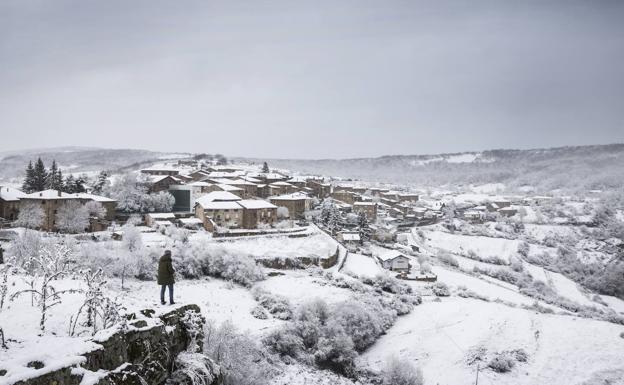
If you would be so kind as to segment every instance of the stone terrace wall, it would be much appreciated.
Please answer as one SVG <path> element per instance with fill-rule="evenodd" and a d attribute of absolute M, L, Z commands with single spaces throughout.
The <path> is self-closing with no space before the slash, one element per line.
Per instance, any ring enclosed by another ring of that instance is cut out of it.
<path fill-rule="evenodd" d="M 104 339 L 95 341 L 102 347 L 84 354 L 84 362 L 80 366 L 66 367 L 48 372 L 45 367 L 39 369 L 43 374 L 16 383 L 16 385 L 79 385 L 85 379 L 89 384 L 104 385 L 163 385 L 174 369 L 174 362 L 179 353 L 186 350 L 191 342 L 191 332 L 183 321 L 186 314 L 193 313 L 198 314 L 202 329 L 204 321 L 197 305 L 186 305 L 155 317 L 154 311 L 149 309 L 130 315 L 128 329 L 118 331 Z M 222 384 L 222 377 L 217 366 L 211 365 L 214 380 L 212 385 Z M 197 339 L 199 351 L 203 348 L 201 343 L 203 336 L 199 335 Z"/>

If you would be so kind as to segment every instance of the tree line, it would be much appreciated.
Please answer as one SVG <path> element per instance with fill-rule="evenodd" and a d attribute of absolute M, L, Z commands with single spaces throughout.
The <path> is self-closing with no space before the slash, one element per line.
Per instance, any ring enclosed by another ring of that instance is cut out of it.
<path fill-rule="evenodd" d="M 22 190 L 27 193 L 31 193 L 48 189 L 52 189 L 68 193 L 81 193 L 86 191 L 85 186 L 86 180 L 80 176 L 76 178 L 71 174 L 64 178 L 61 170 L 57 165 L 54 159 L 49 170 L 40 158 L 35 162 L 30 161 L 26 169 L 26 175 L 22 186 Z"/>

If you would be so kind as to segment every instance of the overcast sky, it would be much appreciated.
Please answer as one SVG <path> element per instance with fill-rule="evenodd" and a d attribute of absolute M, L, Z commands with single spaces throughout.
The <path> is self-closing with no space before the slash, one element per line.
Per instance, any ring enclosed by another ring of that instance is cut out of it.
<path fill-rule="evenodd" d="M 497 148 L 526 148 L 624 142 L 624 1 L 510 1 L 340 1 L 178 1 L 0 0 L 0 150 L 71 145 L 219 153 L 234 156 L 309 158 L 334 158 L 451 152 Z"/>

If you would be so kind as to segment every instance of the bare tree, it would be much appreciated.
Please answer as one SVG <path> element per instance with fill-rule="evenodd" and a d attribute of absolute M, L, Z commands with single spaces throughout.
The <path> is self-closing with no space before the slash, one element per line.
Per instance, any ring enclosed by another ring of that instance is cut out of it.
<path fill-rule="evenodd" d="M 38 300 L 38 305 L 41 311 L 40 326 L 42 333 L 45 332 L 45 325 L 49 309 L 61 303 L 61 296 L 64 294 L 77 292 L 79 291 L 74 289 L 58 290 L 55 288 L 54 281 L 70 273 L 71 258 L 70 260 L 71 250 L 65 245 L 57 243 L 42 248 L 41 252 L 37 255 L 32 257 L 28 265 L 36 266 L 34 278 L 29 289 L 21 290 L 13 294 L 10 298 L 11 302 L 23 294 L 29 293 Z"/>
<path fill-rule="evenodd" d="M 92 335 L 94 335 L 100 330 L 108 328 L 123 320 L 121 313 L 121 305 L 104 294 L 102 288 L 106 284 L 101 268 L 94 273 L 90 269 L 81 272 L 82 277 L 88 288 L 84 291 L 85 295 L 85 299 L 75 316 L 70 319 L 70 325 L 69 332 L 70 336 L 76 335 L 76 328 L 83 317 L 84 321 L 81 325 L 92 329 Z"/>

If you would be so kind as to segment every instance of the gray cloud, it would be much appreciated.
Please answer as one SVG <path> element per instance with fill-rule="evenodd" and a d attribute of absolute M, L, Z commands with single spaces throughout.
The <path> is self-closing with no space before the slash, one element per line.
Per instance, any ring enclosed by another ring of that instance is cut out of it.
<path fill-rule="evenodd" d="M 159 150 L 221 152 L 232 155 L 283 157 L 349 157 L 401 153 L 431 153 L 493 148 L 521 148 L 624 141 L 624 3 L 617 1 L 536 1 L 514 2 L 488 1 L 391 1 L 252 2 L 160 1 L 40 1 L 4 0 L 0 6 L 0 150 L 61 145 L 149 148 Z"/>

